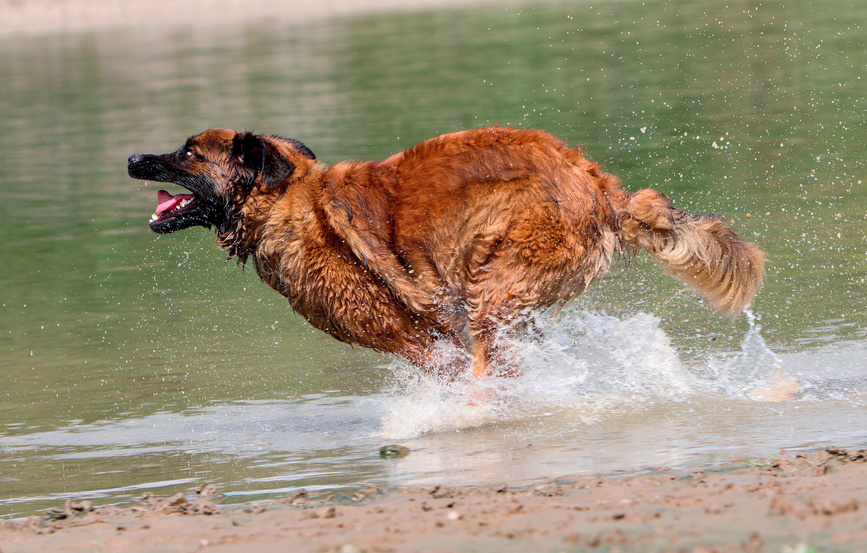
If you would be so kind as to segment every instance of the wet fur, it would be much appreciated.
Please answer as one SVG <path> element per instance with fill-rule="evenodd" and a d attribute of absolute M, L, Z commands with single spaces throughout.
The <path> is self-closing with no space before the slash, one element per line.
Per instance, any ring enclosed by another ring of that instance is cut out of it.
<path fill-rule="evenodd" d="M 618 252 L 647 251 L 665 272 L 692 288 L 714 309 L 734 315 L 751 302 L 762 280 L 763 253 L 738 238 L 721 217 L 680 212 L 660 193 L 649 188 L 630 194 L 621 189 L 619 179 L 545 132 L 494 127 L 453 133 L 429 140 L 380 162 L 341 162 L 327 169 L 300 141 L 215 129 L 191 138 L 184 147 L 188 155 L 132 156 L 129 171 L 133 177 L 172 181 L 193 191 L 217 232 L 217 242 L 233 257 L 252 262 L 263 281 L 288 298 L 293 308 L 315 326 L 342 341 L 402 355 L 421 367 L 453 373 L 462 367 L 438 367 L 430 354 L 437 340 L 448 339 L 472 356 L 473 375 L 490 374 L 498 364 L 497 333 L 521 327 L 529 311 L 566 303 L 608 270 Z"/>

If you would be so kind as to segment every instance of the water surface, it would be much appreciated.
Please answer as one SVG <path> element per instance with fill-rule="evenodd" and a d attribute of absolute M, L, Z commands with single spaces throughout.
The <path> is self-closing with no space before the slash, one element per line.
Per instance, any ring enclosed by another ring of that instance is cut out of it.
<path fill-rule="evenodd" d="M 347 490 L 366 485 L 527 483 L 576 473 L 724 462 L 828 445 L 867 445 L 865 280 L 867 276 L 865 84 L 867 8 L 844 1 L 780 3 L 609 2 L 473 8 L 347 18 L 302 25 L 280 18 L 229 23 L 218 30 L 192 27 L 130 28 L 24 37 L 0 36 L 0 194 L 0 516 L 24 516 L 69 497 L 129 501 L 148 489 L 166 495 L 212 481 L 234 500 L 274 496 L 294 490 Z M 544 314 L 545 342 L 520 345 L 522 377 L 497 386 L 496 412 L 466 412 L 464 389 L 431 381 L 394 358 L 344 346 L 311 328 L 249 269 L 228 261 L 202 228 L 157 238 L 145 225 L 156 202 L 156 188 L 125 176 L 130 153 L 173 151 L 188 135 L 216 126 L 285 134 L 307 143 L 325 163 L 354 158 L 380 159 L 435 134 L 490 124 L 546 129 L 600 161 L 632 190 L 654 185 L 684 209 L 720 212 L 769 254 L 768 272 L 751 321 L 713 315 L 643 258 L 619 266 L 556 320 Z M 800 391 L 784 403 L 761 401 L 755 393 L 779 374 L 799 379 Z M 391 443 L 406 445 L 413 453 L 400 459 L 380 459 L 379 446 Z"/>

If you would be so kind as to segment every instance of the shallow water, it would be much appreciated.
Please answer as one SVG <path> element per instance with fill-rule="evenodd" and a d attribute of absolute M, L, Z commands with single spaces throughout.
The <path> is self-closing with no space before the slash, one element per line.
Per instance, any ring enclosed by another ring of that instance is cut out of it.
<path fill-rule="evenodd" d="M 804 0 L 781 6 L 740 2 L 697 8 L 692 3 L 660 2 L 496 7 L 338 19 L 299 27 L 284 19 L 236 22 L 221 28 L 135 28 L 23 38 L 0 36 L 0 107 L 6 132 L 0 134 L 0 226 L 0 516 L 23 516 L 71 497 L 111 502 L 132 500 L 146 489 L 167 495 L 213 481 L 233 500 L 270 497 L 295 490 L 348 491 L 370 484 L 521 484 L 584 472 L 607 472 L 752 459 L 791 450 L 867 444 L 864 283 L 867 277 L 865 85 L 867 9 L 840 2 L 816 6 Z M 686 210 L 719 211 L 770 254 L 766 283 L 749 317 L 732 320 L 710 313 L 642 258 L 620 265 L 558 318 L 541 315 L 546 338 L 514 347 L 523 374 L 515 380 L 488 382 L 489 407 L 468 409 L 466 384 L 445 385 L 418 374 L 399 360 L 342 345 L 309 327 L 253 273 L 225 262 L 210 233 L 197 229 L 160 238 L 146 230 L 157 189 L 125 177 L 128 154 L 173 150 L 190 134 L 216 125 L 285 134 L 306 142 L 324 162 L 360 157 L 378 159 L 438 133 L 494 123 L 547 129 L 572 144 L 582 144 L 633 190 L 653 184 Z M 800 386 L 786 402 L 767 401 L 762 390 L 784 387 L 792 377 Z M 383 459 L 378 448 L 392 442 L 412 449 L 406 457 Z"/>

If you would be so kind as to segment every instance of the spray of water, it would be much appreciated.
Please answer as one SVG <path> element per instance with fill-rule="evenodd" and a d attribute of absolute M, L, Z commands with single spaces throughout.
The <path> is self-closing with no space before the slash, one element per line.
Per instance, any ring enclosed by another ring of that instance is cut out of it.
<path fill-rule="evenodd" d="M 394 438 L 409 438 L 432 432 L 463 430 L 495 423 L 513 422 L 558 414 L 580 424 L 593 424 L 610 413 L 641 409 L 660 403 L 686 403 L 710 396 L 761 401 L 788 399 L 797 391 L 797 382 L 785 376 L 782 361 L 765 343 L 754 315 L 748 312 L 749 328 L 743 340 L 740 352 L 699 360 L 700 367 L 690 366 L 683 362 L 656 317 L 644 313 L 622 319 L 603 314 L 574 310 L 559 314 L 558 321 L 548 315 L 539 315 L 537 322 L 543 336 L 513 341 L 505 344 L 510 357 L 519 367 L 519 376 L 510 378 L 460 379 L 448 381 L 422 373 L 399 360 L 392 364 L 393 384 L 383 405 L 383 435 Z M 447 362 L 463 354 L 445 343 L 435 355 Z"/>

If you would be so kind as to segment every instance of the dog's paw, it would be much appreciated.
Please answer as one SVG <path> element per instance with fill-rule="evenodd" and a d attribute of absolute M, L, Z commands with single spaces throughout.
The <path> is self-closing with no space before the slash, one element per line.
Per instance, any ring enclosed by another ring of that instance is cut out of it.
<path fill-rule="evenodd" d="M 769 379 L 766 386 L 758 387 L 754 388 L 746 394 L 751 399 L 759 401 L 781 402 L 793 399 L 800 389 L 799 381 L 795 377 L 789 376 L 781 366 L 777 373 Z"/>

